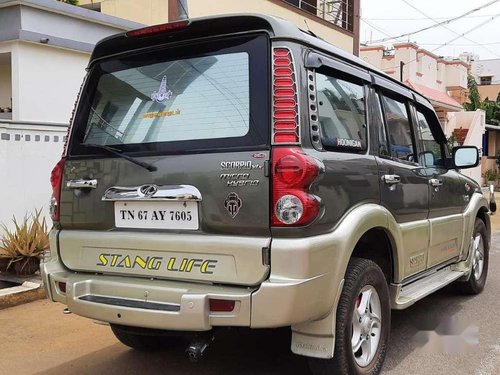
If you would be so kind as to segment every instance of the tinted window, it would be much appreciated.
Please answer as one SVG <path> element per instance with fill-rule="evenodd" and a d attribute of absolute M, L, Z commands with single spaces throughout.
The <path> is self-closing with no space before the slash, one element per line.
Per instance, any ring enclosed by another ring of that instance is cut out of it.
<path fill-rule="evenodd" d="M 318 111 L 323 145 L 338 148 L 351 148 L 362 150 L 366 148 L 366 127 L 365 118 L 366 114 L 365 103 L 364 88 L 361 84 L 357 84 L 333 77 L 318 73 L 316 76 Z"/>
<path fill-rule="evenodd" d="M 425 116 L 421 111 L 417 111 L 417 136 L 418 136 L 422 151 L 419 155 L 419 163 L 424 166 L 434 166 L 441 165 L 442 161 L 443 161 L 442 157 L 441 148 L 440 144 L 435 140 L 428 122 Z"/>
<path fill-rule="evenodd" d="M 388 97 L 382 96 L 382 100 L 383 104 L 388 135 L 389 139 L 391 156 L 395 158 L 407 161 L 413 161 L 414 149 L 411 132 L 411 128 L 407 108 L 405 103 Z"/>
<path fill-rule="evenodd" d="M 116 144 L 160 142 L 237 137 L 245 136 L 249 130 L 249 82 L 248 53 L 239 53 L 183 59 L 136 67 L 104 74 L 100 77 L 87 125 L 85 143 Z"/>
<path fill-rule="evenodd" d="M 96 151 L 80 145 L 87 144 L 110 145 L 126 152 L 176 153 L 180 152 L 255 146 L 266 147 L 269 143 L 269 53 L 269 42 L 266 36 L 252 36 L 243 38 L 228 38 L 201 44 L 186 44 L 173 48 L 159 48 L 153 51 L 115 57 L 98 63 L 93 66 L 81 96 L 70 144 L 70 155 L 85 155 Z"/>

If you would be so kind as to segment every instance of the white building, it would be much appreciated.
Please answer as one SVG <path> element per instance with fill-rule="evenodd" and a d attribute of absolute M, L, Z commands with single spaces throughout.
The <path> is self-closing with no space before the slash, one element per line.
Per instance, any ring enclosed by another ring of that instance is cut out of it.
<path fill-rule="evenodd" d="M 49 180 L 51 169 L 60 158 L 67 127 L 77 94 L 82 82 L 91 51 L 96 42 L 106 36 L 142 26 L 143 25 L 73 6 L 53 0 L 0 0 L 0 109 L 0 182 L 0 206 L 0 222 L 8 224 L 13 215 L 20 219 L 26 214 L 40 208 L 47 209 L 51 189 Z"/>

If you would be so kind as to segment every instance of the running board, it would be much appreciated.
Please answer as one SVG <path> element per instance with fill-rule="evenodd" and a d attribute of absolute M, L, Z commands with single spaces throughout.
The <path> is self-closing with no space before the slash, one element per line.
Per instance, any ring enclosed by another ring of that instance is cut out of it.
<path fill-rule="evenodd" d="M 419 300 L 436 291 L 456 280 L 463 276 L 464 272 L 452 270 L 450 265 L 430 275 L 406 285 L 391 285 L 391 304 L 393 309 L 400 310 L 407 308 Z"/>

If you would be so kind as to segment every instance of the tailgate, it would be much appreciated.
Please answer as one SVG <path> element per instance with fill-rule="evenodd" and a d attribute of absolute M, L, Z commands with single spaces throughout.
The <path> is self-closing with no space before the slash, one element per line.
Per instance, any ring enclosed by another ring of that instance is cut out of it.
<path fill-rule="evenodd" d="M 243 37 L 222 39 L 203 45 L 203 55 L 196 46 L 168 48 L 105 60 L 92 67 L 81 97 L 70 138 L 68 155 L 64 167 L 60 206 L 60 232 L 59 242 L 61 258 L 67 267 L 74 270 L 208 281 L 247 285 L 256 284 L 267 275 L 268 266 L 263 263 L 270 241 L 269 195 L 270 187 L 268 175 L 269 149 L 269 62 L 268 39 L 263 34 Z"/>

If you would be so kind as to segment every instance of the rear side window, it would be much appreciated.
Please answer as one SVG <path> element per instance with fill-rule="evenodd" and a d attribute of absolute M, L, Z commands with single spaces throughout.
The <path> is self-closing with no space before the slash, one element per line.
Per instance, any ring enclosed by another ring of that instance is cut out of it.
<path fill-rule="evenodd" d="M 393 158 L 413 162 L 414 160 L 414 147 L 411 127 L 406 103 L 382 95 L 382 101 L 389 140 L 390 148 L 390 153 Z"/>
<path fill-rule="evenodd" d="M 241 38 L 232 38 L 217 40 L 210 43 L 186 45 L 173 48 L 158 48 L 154 51 L 127 55 L 103 61 L 93 66 L 83 92 L 76 119 L 70 147 L 71 155 L 93 152 L 80 144 L 109 145 L 124 151 L 138 151 L 170 153 L 241 147 L 266 147 L 269 143 L 269 39 L 263 35 Z"/>
<path fill-rule="evenodd" d="M 355 83 L 328 75 L 317 73 L 316 77 L 318 112 L 321 131 L 322 144 L 327 148 L 363 150 L 366 150 L 366 137 L 367 133 L 366 126 L 365 91 L 363 85 Z"/>

